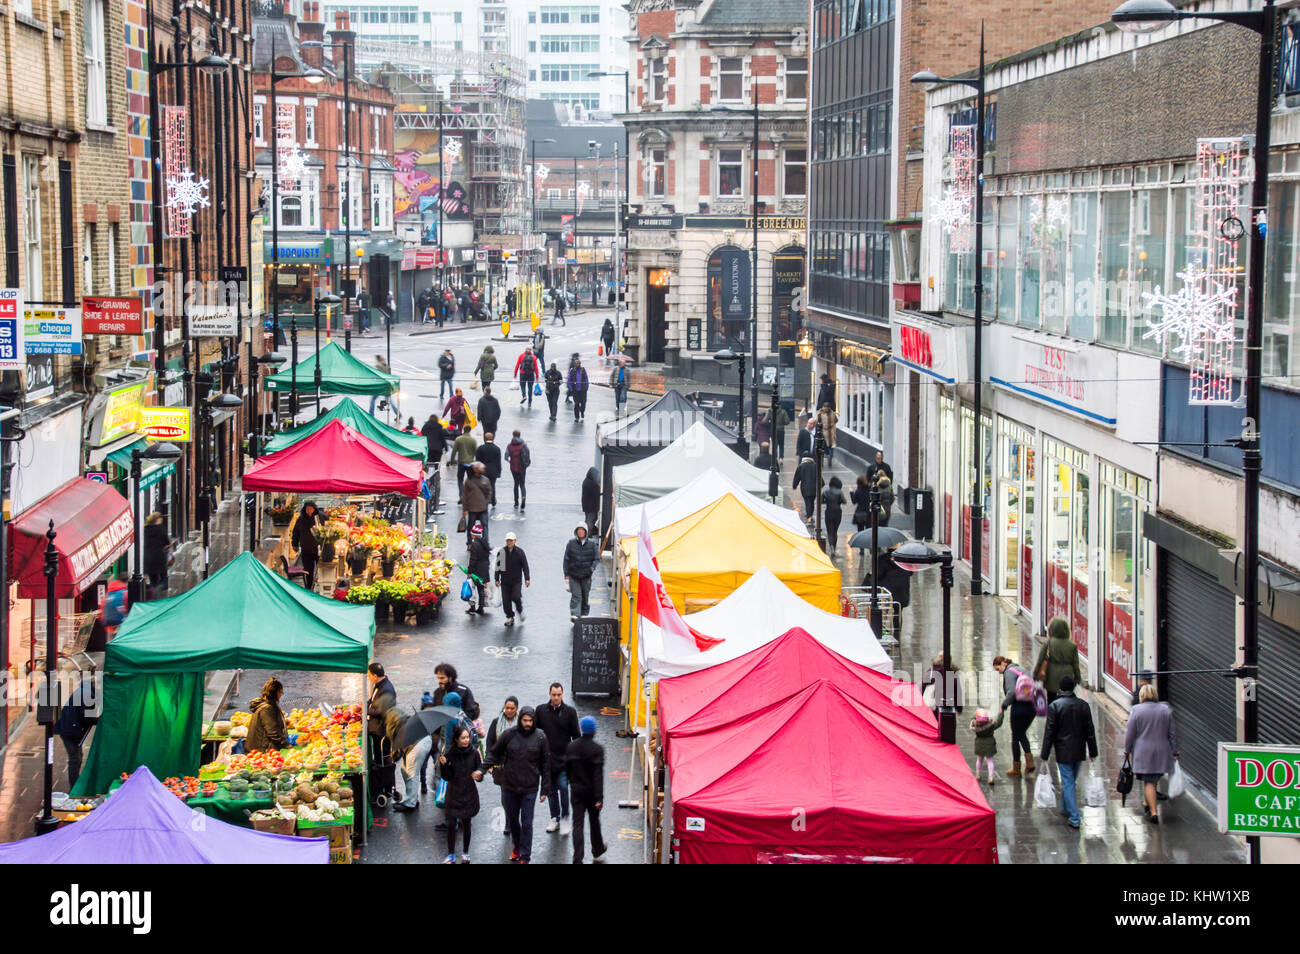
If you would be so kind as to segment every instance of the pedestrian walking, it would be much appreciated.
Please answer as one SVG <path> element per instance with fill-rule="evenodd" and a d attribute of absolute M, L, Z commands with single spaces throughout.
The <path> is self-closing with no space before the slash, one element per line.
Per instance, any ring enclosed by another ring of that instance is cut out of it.
<path fill-rule="evenodd" d="M 1157 784 L 1162 776 L 1173 772 L 1179 756 L 1173 709 L 1168 704 L 1160 701 L 1156 687 L 1148 683 L 1139 690 L 1139 703 L 1131 709 L 1125 733 L 1124 750 L 1126 759 L 1131 758 L 1131 766 L 1135 778 L 1143 783 L 1143 802 L 1144 814 L 1152 824 L 1159 824 Z"/>
<path fill-rule="evenodd" d="M 773 462 L 773 457 L 770 450 L 770 444 L 766 442 L 762 442 L 759 447 L 759 451 L 754 460 L 753 466 L 760 470 L 771 470 Z"/>
<path fill-rule="evenodd" d="M 359 319 L 360 330 L 362 334 L 368 333 L 371 326 L 371 299 L 368 290 L 362 289 L 359 293 L 356 300 L 357 312 Z"/>
<path fill-rule="evenodd" d="M 1064 618 L 1055 617 L 1047 623 L 1047 640 L 1040 652 L 1034 667 L 1034 677 L 1044 684 L 1049 705 L 1055 700 L 1060 692 L 1060 680 L 1068 674 L 1076 686 L 1082 682 L 1078 647 L 1071 638 L 1070 625 Z"/>
<path fill-rule="evenodd" d="M 567 322 L 565 319 L 565 313 L 567 306 L 563 292 L 556 288 L 554 296 L 554 311 L 553 324 L 559 323 L 567 327 Z"/>
<path fill-rule="evenodd" d="M 518 699 L 512 695 L 507 697 L 498 716 L 490 722 L 487 729 L 485 746 L 487 751 L 491 751 L 495 746 L 498 739 L 507 731 L 517 725 L 519 710 Z M 499 787 L 502 783 L 500 766 L 493 768 L 489 773 L 494 784 Z M 507 808 L 504 789 L 501 794 L 503 817 Z M 508 824 L 502 834 L 510 835 Z"/>
<path fill-rule="evenodd" d="M 570 795 L 565 760 L 566 751 L 570 742 L 581 736 L 576 708 L 564 702 L 562 685 L 555 681 L 549 688 L 548 701 L 535 710 L 537 727 L 545 734 L 550 752 L 551 783 L 549 787 L 550 820 L 546 828 L 547 833 L 559 832 L 562 837 L 570 834 Z"/>
<path fill-rule="evenodd" d="M 534 387 L 541 374 L 541 368 L 531 347 L 527 347 L 517 360 L 514 372 L 519 381 L 520 389 L 520 405 L 532 405 Z"/>
<path fill-rule="evenodd" d="M 515 312 L 517 297 L 516 291 L 513 287 L 506 291 L 505 302 L 508 315 L 512 321 L 515 319 Z"/>
<path fill-rule="evenodd" d="M 499 401 L 493 394 L 490 384 L 484 384 L 483 393 L 477 404 L 476 412 L 479 422 L 485 433 L 497 431 L 502 411 Z"/>
<path fill-rule="evenodd" d="M 616 408 L 616 416 L 621 414 L 626 401 L 629 384 L 628 370 L 624 364 L 620 363 L 611 372 L 609 383 L 614 392 Z"/>
<path fill-rule="evenodd" d="M 380 354 L 376 354 L 373 360 L 376 370 L 385 375 L 391 375 L 391 370 L 387 361 L 384 356 Z M 373 393 L 370 399 L 369 414 L 374 415 L 379 395 Z"/>
<path fill-rule="evenodd" d="M 427 449 L 426 456 L 429 469 L 435 469 L 440 465 L 442 456 L 448 446 L 448 435 L 436 413 L 431 413 L 420 430 L 420 434 L 426 438 Z"/>
<path fill-rule="evenodd" d="M 312 530 L 325 522 L 314 501 L 308 500 L 303 504 L 291 534 L 291 544 L 298 553 L 298 563 L 305 572 L 305 589 L 314 590 L 314 572 L 319 559 L 319 544 Z"/>
<path fill-rule="evenodd" d="M 539 795 L 538 801 L 546 801 L 550 793 L 550 750 L 544 733 L 536 727 L 534 708 L 525 707 L 520 710 L 517 725 L 500 734 L 479 771 L 474 773 L 475 780 L 481 780 L 483 773 L 500 766 L 502 797 L 513 846 L 510 863 L 529 864 L 531 859 L 533 835 L 533 821 L 536 804 L 534 796 Z"/>
<path fill-rule="evenodd" d="M 522 439 L 520 430 L 515 430 L 506 449 L 506 454 L 512 479 L 514 506 L 522 511 L 526 509 L 526 471 L 531 464 L 531 453 L 527 443 Z"/>
<path fill-rule="evenodd" d="M 835 552 L 839 529 L 842 519 L 843 506 L 847 503 L 843 492 L 841 479 L 837 476 L 832 476 L 829 481 L 828 486 L 822 493 L 822 501 L 824 509 L 824 520 L 828 545 L 831 555 Z"/>
<path fill-rule="evenodd" d="M 1006 714 L 1006 709 L 1000 710 L 996 720 L 992 720 L 987 710 L 979 707 L 975 712 L 970 727 L 974 737 L 975 775 L 978 780 L 985 763 L 987 767 L 987 782 L 991 787 L 995 782 L 995 759 L 997 748 L 996 731 L 1002 724 Z"/>
<path fill-rule="evenodd" d="M 601 504 L 601 488 L 599 472 L 597 468 L 591 467 L 584 478 L 581 489 L 581 503 L 587 530 L 587 535 L 595 540 L 598 536 L 597 530 Z"/>
<path fill-rule="evenodd" d="M 546 336 L 541 327 L 538 327 L 534 333 L 531 342 L 531 347 L 539 366 L 545 368 L 545 362 L 544 358 L 546 341 Z"/>
<path fill-rule="evenodd" d="M 828 405 L 834 410 L 836 407 L 836 385 L 834 380 L 828 374 L 822 373 L 820 380 L 820 384 L 815 407 L 820 409 Z"/>
<path fill-rule="evenodd" d="M 771 442 L 778 460 L 784 459 L 785 453 L 785 432 L 790 423 L 789 415 L 781 404 L 777 403 L 774 408 L 769 408 L 763 419 L 768 427 Z"/>
<path fill-rule="evenodd" d="M 456 388 L 452 396 L 445 405 L 443 413 L 456 431 L 466 431 L 465 423 L 469 412 L 468 402 L 461 388 Z"/>
<path fill-rule="evenodd" d="M 876 488 L 878 492 L 879 507 L 878 526 L 888 526 L 892 511 L 892 507 L 895 500 L 895 493 L 890 479 L 882 472 L 877 475 Z"/>
<path fill-rule="evenodd" d="M 874 485 L 877 481 L 879 474 L 883 473 L 892 483 L 894 479 L 892 468 L 884 460 L 883 451 L 876 451 L 874 461 L 868 468 L 866 475 L 868 485 Z"/>
<path fill-rule="evenodd" d="M 457 828 L 462 832 L 461 864 L 471 863 L 470 850 L 472 819 L 479 813 L 480 805 L 477 784 L 482 777 L 482 758 L 477 744 L 473 744 L 471 729 L 464 726 L 457 726 L 450 731 L 451 741 L 447 751 L 439 757 L 440 775 L 447 784 L 444 800 L 447 830 L 447 854 L 443 864 L 456 863 L 455 849 Z"/>
<path fill-rule="evenodd" d="M 453 382 L 455 371 L 455 359 L 451 349 L 447 347 L 438 359 L 440 385 L 439 400 L 445 395 L 451 395 L 455 393 Z"/>
<path fill-rule="evenodd" d="M 565 403 L 568 404 L 572 402 L 573 396 L 572 388 L 567 386 L 568 375 L 580 362 L 580 354 L 574 351 L 571 355 L 566 374 L 566 390 Z"/>
<path fill-rule="evenodd" d="M 498 363 L 493 346 L 489 344 L 485 346 L 477 362 L 474 372 L 479 378 L 482 385 L 485 389 L 493 382 Z"/>
<path fill-rule="evenodd" d="M 857 531 L 866 530 L 870 525 L 870 496 L 869 477 L 860 474 L 857 478 L 854 490 L 850 492 L 850 498 L 855 506 L 852 521 Z"/>
<path fill-rule="evenodd" d="M 83 747 L 86 736 L 97 722 L 102 709 L 94 678 L 88 674 L 72 692 L 63 706 L 53 731 L 60 737 L 67 755 L 67 773 L 70 786 L 75 786 L 81 772 Z"/>
<path fill-rule="evenodd" d="M 602 326 L 600 337 L 603 347 L 604 355 L 607 360 L 611 358 L 614 352 L 615 334 L 614 326 L 610 318 L 606 317 Z"/>
<path fill-rule="evenodd" d="M 521 622 L 525 620 L 522 601 L 523 588 L 531 586 L 529 566 L 526 554 L 517 544 L 517 538 L 515 532 L 508 532 L 505 537 L 505 546 L 497 551 L 497 559 L 494 578 L 502 593 L 502 603 L 506 615 L 505 626 L 509 627 L 513 626 L 516 611 Z"/>
<path fill-rule="evenodd" d="M 570 593 L 570 603 L 571 621 L 576 621 L 579 616 L 588 616 L 590 611 L 589 600 L 592 576 L 599 557 L 599 548 L 588 535 L 586 526 L 575 527 L 574 536 L 566 545 L 563 557 L 563 574 Z"/>
<path fill-rule="evenodd" d="M 462 491 L 462 504 L 467 535 L 467 546 L 472 542 L 472 534 L 475 524 L 481 525 L 484 543 L 490 543 L 487 526 L 492 497 L 492 485 L 486 474 L 486 465 L 477 459 L 471 466 L 471 471 L 465 479 Z M 482 579 L 488 579 L 485 574 Z"/>
<path fill-rule="evenodd" d="M 604 749 L 594 739 L 598 723 L 594 717 L 586 716 L 579 720 L 580 737 L 567 745 L 564 756 L 565 769 L 569 785 L 573 822 L 573 864 L 581 864 L 584 856 L 584 819 L 588 820 L 590 825 L 592 857 L 594 862 L 601 862 L 607 850 L 600 827 L 600 811 L 603 803 Z"/>
<path fill-rule="evenodd" d="M 801 492 L 804 503 L 805 518 L 810 524 L 814 519 L 814 510 L 819 490 L 817 468 L 816 462 L 810 457 L 804 457 L 796 469 L 792 488 Z"/>
<path fill-rule="evenodd" d="M 937 718 L 945 699 L 950 702 L 958 713 L 962 711 L 964 702 L 959 673 L 959 667 L 941 652 L 933 657 L 930 667 L 923 676 L 922 684 L 924 700 Z"/>
<path fill-rule="evenodd" d="M 553 362 L 546 372 L 544 377 L 546 398 L 548 403 L 550 422 L 556 422 L 560 389 L 564 382 L 564 374 L 558 370 L 557 364 Z"/>
<path fill-rule="evenodd" d="M 463 504 L 464 494 L 463 485 L 471 470 L 472 466 L 476 459 L 478 444 L 472 433 L 467 430 L 454 439 L 452 450 L 449 460 L 455 462 L 457 469 L 458 501 Z"/>
<path fill-rule="evenodd" d="M 1036 769 L 1027 731 L 1038 714 L 1033 699 L 1033 680 L 1023 669 L 1006 656 L 998 655 L 993 660 L 993 669 L 1001 674 L 1004 697 L 1001 704 L 1001 711 L 1010 711 L 1010 728 L 1012 737 L 1013 765 L 1006 773 L 1009 777 L 1021 777 L 1021 756 L 1023 752 L 1025 774 L 1032 774 Z"/>
<path fill-rule="evenodd" d="M 893 631 L 896 637 L 901 628 L 901 612 L 910 605 L 910 588 L 911 572 L 898 565 L 894 558 L 894 552 L 900 544 L 895 544 L 878 558 L 880 577 L 880 586 L 887 590 L 893 604 Z"/>
<path fill-rule="evenodd" d="M 580 358 L 573 363 L 568 375 L 568 387 L 573 397 L 574 421 L 579 422 L 585 419 L 585 411 L 589 386 L 589 380 L 586 369 L 582 367 Z"/>
<path fill-rule="evenodd" d="M 494 509 L 497 504 L 495 489 L 497 482 L 501 475 L 503 467 L 502 453 L 500 447 L 494 443 L 495 434 L 489 431 L 484 434 L 484 441 L 478 448 L 476 452 L 476 461 L 484 465 L 485 473 L 491 489 L 490 504 Z"/>
<path fill-rule="evenodd" d="M 462 287 L 457 300 L 459 315 L 462 324 L 466 323 L 470 310 L 470 296 L 468 287 Z"/>
<path fill-rule="evenodd" d="M 469 539 L 469 553 L 466 570 L 469 580 L 477 595 L 477 605 L 471 600 L 466 612 L 470 615 L 486 615 L 486 606 L 487 600 L 486 587 L 491 579 L 491 549 L 486 539 L 483 523 L 476 519 L 469 523 L 468 535 Z"/>
<path fill-rule="evenodd" d="M 430 297 L 429 290 L 421 290 L 416 297 L 415 302 L 415 315 L 422 324 L 428 323 L 429 318 L 428 310 Z"/>
<path fill-rule="evenodd" d="M 828 463 L 833 463 L 833 454 L 836 447 L 836 426 L 839 419 L 837 414 L 831 404 L 826 403 L 821 405 L 817 415 L 817 419 L 821 426 L 822 436 Z"/>
<path fill-rule="evenodd" d="M 1062 814 L 1066 816 L 1069 827 L 1077 830 L 1081 824 L 1076 795 L 1076 783 L 1085 753 L 1090 761 L 1096 758 L 1098 750 L 1090 705 L 1074 696 L 1075 681 L 1068 675 L 1060 678 L 1058 697 L 1048 707 L 1040 757 L 1045 762 L 1055 753 L 1061 786 L 1062 800 Z"/>
<path fill-rule="evenodd" d="M 168 571 L 171 543 L 163 515 L 157 511 L 146 517 L 143 545 L 143 569 L 152 591 L 157 593 L 168 589 Z"/>
<path fill-rule="evenodd" d="M 280 703 L 284 687 L 280 680 L 272 677 L 265 682 L 259 696 L 250 702 L 250 718 L 245 739 L 245 752 L 251 753 L 286 748 L 289 744 L 289 737 Z"/>
<path fill-rule="evenodd" d="M 448 662 L 440 662 L 435 668 L 435 675 L 437 686 L 433 693 L 433 702 L 434 706 L 450 704 L 446 702 L 448 694 L 455 693 L 458 697 L 459 706 L 471 720 L 479 718 L 481 709 L 471 689 L 459 680 L 457 671 L 454 665 Z"/>

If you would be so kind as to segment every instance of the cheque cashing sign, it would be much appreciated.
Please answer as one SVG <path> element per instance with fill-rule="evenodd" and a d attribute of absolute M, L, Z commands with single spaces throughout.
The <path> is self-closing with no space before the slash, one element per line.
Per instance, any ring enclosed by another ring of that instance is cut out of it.
<path fill-rule="evenodd" d="M 187 407 L 141 407 L 139 414 L 139 433 L 150 440 L 173 442 L 188 442 L 192 440 L 191 431 L 191 409 Z"/>

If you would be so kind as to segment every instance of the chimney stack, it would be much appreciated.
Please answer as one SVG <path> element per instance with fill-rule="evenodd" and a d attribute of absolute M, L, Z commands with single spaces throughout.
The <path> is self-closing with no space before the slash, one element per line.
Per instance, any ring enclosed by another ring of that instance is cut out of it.
<path fill-rule="evenodd" d="M 319 0 L 305 0 L 303 7 L 303 17 L 298 26 L 299 43 L 318 43 L 324 39 L 324 28 Z M 306 65 L 319 69 L 323 68 L 324 53 L 321 46 L 313 45 L 309 46 L 300 46 L 300 55 Z"/>

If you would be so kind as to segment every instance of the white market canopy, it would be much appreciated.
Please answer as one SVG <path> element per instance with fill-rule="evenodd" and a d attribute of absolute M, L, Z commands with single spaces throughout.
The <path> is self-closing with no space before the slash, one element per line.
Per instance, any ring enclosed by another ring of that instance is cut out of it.
<path fill-rule="evenodd" d="M 768 497 L 769 472 L 752 466 L 715 435 L 705 423 L 697 421 L 666 447 L 652 456 L 613 468 L 614 505 L 619 508 L 652 500 L 678 490 L 709 468 L 716 469 L 750 495 L 761 498 Z M 778 488 L 777 501 L 783 502 L 783 495 Z"/>
<path fill-rule="evenodd" d="M 699 633 L 725 641 L 707 651 L 672 657 L 665 656 L 657 632 L 650 628 L 643 629 L 639 643 L 639 654 L 646 678 L 667 678 L 701 670 L 737 658 L 774 640 L 796 627 L 805 630 L 824 646 L 852 661 L 887 674 L 893 674 L 894 664 L 873 633 L 866 619 L 844 617 L 817 609 L 787 587 L 766 567 L 759 569 L 727 597 L 708 609 L 685 616 L 686 622 Z"/>
<path fill-rule="evenodd" d="M 640 530 L 643 512 L 652 531 L 662 529 L 696 513 L 725 496 L 731 495 L 744 507 L 762 519 L 803 538 L 812 537 L 802 519 L 794 510 L 773 504 L 754 495 L 718 468 L 710 467 L 676 490 L 645 502 L 618 507 L 614 514 L 615 541 L 636 535 Z M 638 465 L 632 464 L 614 469 L 616 475 L 622 470 Z M 728 454 L 740 462 L 734 453 L 728 450 Z"/>

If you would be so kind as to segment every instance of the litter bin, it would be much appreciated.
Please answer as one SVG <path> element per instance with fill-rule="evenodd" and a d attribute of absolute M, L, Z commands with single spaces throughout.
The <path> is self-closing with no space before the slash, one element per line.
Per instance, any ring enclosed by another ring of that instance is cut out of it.
<path fill-rule="evenodd" d="M 934 493 L 930 489 L 912 488 L 912 512 L 914 524 L 914 536 L 921 540 L 933 540 L 935 523 L 934 504 Z"/>

